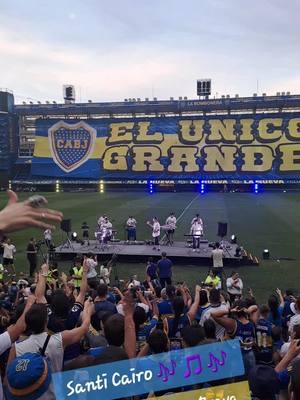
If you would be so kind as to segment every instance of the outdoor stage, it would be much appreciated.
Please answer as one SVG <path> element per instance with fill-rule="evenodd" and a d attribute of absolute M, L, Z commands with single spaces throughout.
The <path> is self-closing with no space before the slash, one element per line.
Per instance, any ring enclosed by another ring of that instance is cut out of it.
<path fill-rule="evenodd" d="M 95 240 L 90 240 L 89 245 L 71 241 L 66 242 L 55 249 L 55 253 L 58 258 L 69 259 L 74 257 L 78 254 L 86 254 L 91 253 L 97 255 L 99 260 L 107 259 L 115 253 L 120 261 L 129 262 L 145 262 L 148 257 L 160 258 L 161 252 L 165 251 L 168 257 L 180 264 L 185 264 L 206 265 L 204 266 L 212 265 L 212 254 L 213 246 L 206 240 L 201 240 L 200 252 L 193 252 L 191 243 L 185 242 L 174 242 L 173 246 L 160 245 L 160 251 L 153 249 L 153 245 L 143 241 L 134 242 L 120 241 L 110 242 L 109 245 L 104 247 Z M 259 265 L 258 259 L 249 254 L 243 249 L 239 252 L 240 246 L 236 244 L 232 244 L 227 241 L 223 241 L 224 257 L 224 266 L 252 265 Z"/>

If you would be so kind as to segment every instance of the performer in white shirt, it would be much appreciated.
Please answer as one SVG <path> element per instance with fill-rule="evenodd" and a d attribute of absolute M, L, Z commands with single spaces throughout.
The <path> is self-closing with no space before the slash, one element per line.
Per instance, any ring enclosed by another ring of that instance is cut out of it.
<path fill-rule="evenodd" d="M 177 219 L 174 213 L 172 212 L 166 220 L 166 224 L 167 228 L 166 232 L 167 240 L 166 245 L 168 245 L 172 246 L 174 242 L 174 235 L 176 227 Z"/>
<path fill-rule="evenodd" d="M 50 229 L 46 229 L 44 232 L 44 237 L 45 243 L 49 250 L 51 243 L 52 245 L 52 231 Z"/>
<path fill-rule="evenodd" d="M 98 226 L 101 230 L 102 225 L 107 217 L 106 215 L 102 215 L 104 216 L 100 216 L 97 222 L 98 224 Z"/>
<path fill-rule="evenodd" d="M 10 276 L 11 274 L 15 275 L 14 260 L 14 256 L 16 252 L 16 247 L 12 244 L 10 239 L 9 238 L 4 242 L 3 242 L 1 246 L 2 246 L 4 250 L 3 253 L 3 264 L 4 268 L 8 269 Z"/>
<path fill-rule="evenodd" d="M 157 217 L 153 217 L 152 223 L 152 225 L 150 221 L 147 221 L 147 223 L 152 229 L 152 236 L 154 240 L 154 245 L 153 250 L 156 250 L 156 246 L 158 246 L 157 250 L 160 251 L 160 247 L 159 242 L 161 227 Z"/>
<path fill-rule="evenodd" d="M 200 218 L 199 214 L 195 214 L 197 215 L 192 219 L 191 223 L 191 227 L 194 223 L 195 222 L 199 219 L 197 218 Z"/>
<path fill-rule="evenodd" d="M 103 243 L 106 244 L 111 239 L 112 235 L 112 224 L 109 220 L 108 217 L 105 217 L 103 222 L 101 226 L 103 238 Z"/>
<path fill-rule="evenodd" d="M 134 216 L 129 216 L 129 217 L 126 223 L 127 236 L 127 240 L 130 241 L 136 241 L 136 228 L 137 222 L 135 218 L 132 217 Z"/>
<path fill-rule="evenodd" d="M 203 222 L 201 218 L 199 216 L 193 223 L 191 227 L 191 235 L 193 235 L 193 251 L 195 252 L 197 249 L 197 252 L 200 252 L 200 240 L 203 235 Z"/>

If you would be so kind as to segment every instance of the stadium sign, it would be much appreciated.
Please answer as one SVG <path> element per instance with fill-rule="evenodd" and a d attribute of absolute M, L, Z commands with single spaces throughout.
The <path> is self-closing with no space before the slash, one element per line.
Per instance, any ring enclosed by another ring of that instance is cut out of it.
<path fill-rule="evenodd" d="M 299 179 L 300 167 L 300 114 L 292 113 L 277 114 L 241 115 L 233 117 L 208 116 L 204 117 L 174 117 L 88 120 L 74 123 L 67 121 L 39 120 L 37 124 L 37 135 L 32 170 L 33 174 L 49 176 L 85 178 L 100 178 L 104 176 L 125 177 L 129 178 L 139 176 L 166 179 L 192 178 L 213 179 Z M 59 168 L 52 168 L 55 164 Z"/>

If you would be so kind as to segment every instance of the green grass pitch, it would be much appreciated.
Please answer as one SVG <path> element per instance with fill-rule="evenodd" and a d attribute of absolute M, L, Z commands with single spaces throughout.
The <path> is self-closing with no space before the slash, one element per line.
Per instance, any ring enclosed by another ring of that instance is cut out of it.
<path fill-rule="evenodd" d="M 81 233 L 80 228 L 82 222 L 87 221 L 93 231 L 98 216 L 106 212 L 111 218 L 120 238 L 124 238 L 124 223 L 129 214 L 134 215 L 138 222 L 138 239 L 146 239 L 150 237 L 150 231 L 145 222 L 154 215 L 158 216 L 162 223 L 172 210 L 177 216 L 181 216 L 176 233 L 177 240 L 182 240 L 184 233 L 188 233 L 191 220 L 196 213 L 200 214 L 204 221 L 206 238 L 210 241 L 216 240 L 217 222 L 224 221 L 229 223 L 229 234 L 237 234 L 238 242 L 253 254 L 260 258 L 260 267 L 240 267 L 239 271 L 246 287 L 252 287 L 259 301 L 266 301 L 268 295 L 278 287 L 285 289 L 289 287 L 297 290 L 300 276 L 300 268 L 298 264 L 300 229 L 300 193 L 262 193 L 257 195 L 249 193 L 208 193 L 201 195 L 194 193 L 156 193 L 151 195 L 144 192 L 132 192 L 125 190 L 120 192 L 94 193 L 44 193 L 49 202 L 49 207 L 60 210 L 64 213 L 64 218 L 72 218 L 72 230 Z M 33 236 L 38 239 L 42 238 L 42 233 L 36 230 L 27 230 L 11 235 L 17 248 L 16 271 L 28 271 L 25 250 L 29 238 Z M 193 265 L 175 265 L 174 270 L 174 281 L 185 281 L 189 284 L 193 285 L 205 278 L 207 267 Z M 124 279 L 136 273 L 142 280 L 144 276 L 144 264 L 118 264 L 119 277 Z M 272 260 L 263 261 L 261 256 L 264 248 L 269 248 Z M 54 238 L 55 244 L 60 244 L 63 239 L 61 231 L 57 228 Z M 0 193 L 0 208 L 6 203 L 6 194 Z M 70 265 L 63 263 L 60 269 L 67 269 Z M 22 199 L 27 198 L 28 194 L 24 193 L 18 196 Z M 277 260 L 284 257 L 292 258 L 293 260 Z"/>

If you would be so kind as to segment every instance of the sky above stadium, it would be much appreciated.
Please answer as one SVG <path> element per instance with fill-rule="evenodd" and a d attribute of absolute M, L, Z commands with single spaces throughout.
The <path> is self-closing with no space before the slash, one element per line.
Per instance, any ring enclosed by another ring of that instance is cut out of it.
<path fill-rule="evenodd" d="M 75 84 L 77 101 L 99 101 L 122 100 L 129 97 L 156 97 L 160 99 L 183 96 L 196 99 L 196 80 L 200 78 L 211 78 L 213 96 L 224 94 L 251 95 L 255 92 L 273 94 L 279 91 L 300 92 L 300 54 L 299 50 L 300 28 L 299 20 L 300 4 L 299 0 L 253 0 L 249 1 L 239 0 L 112 0 L 108 1 L 98 0 L 1 0 L 0 5 L 0 87 L 13 90 L 17 102 L 33 100 L 51 100 L 62 101 L 62 84 Z"/>

